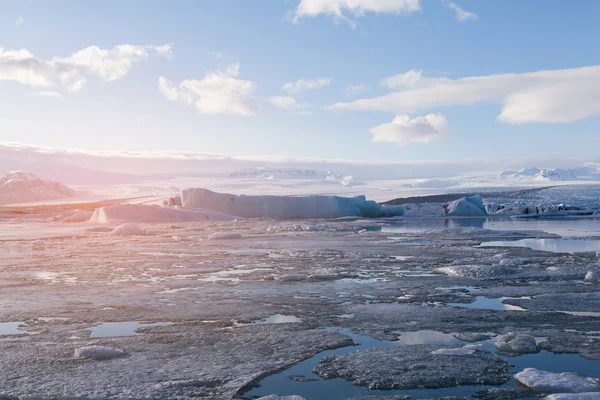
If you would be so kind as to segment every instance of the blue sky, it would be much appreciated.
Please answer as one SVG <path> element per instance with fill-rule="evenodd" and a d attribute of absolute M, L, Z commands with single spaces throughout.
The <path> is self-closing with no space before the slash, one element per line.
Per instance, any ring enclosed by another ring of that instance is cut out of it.
<path fill-rule="evenodd" d="M 166 1 L 40 2 L 5 1 L 0 4 L 0 80 L 0 141 L 96 150 L 192 151 L 242 156 L 275 155 L 281 156 L 393 161 L 416 160 L 454 160 L 483 157 L 595 156 L 600 142 L 600 71 L 575 69 L 600 65 L 597 40 L 600 35 L 600 3 L 594 0 L 566 1 L 470 0 L 356 0 L 363 11 L 344 7 L 348 0 L 292 0 L 286 1 L 210 0 L 171 3 Z M 109 65 L 99 58 L 68 57 L 92 45 L 109 52 L 119 45 L 139 46 L 142 56 L 115 55 Z M 321 84 L 296 85 L 318 87 L 287 91 L 283 84 L 322 78 Z M 452 4 L 473 15 L 460 22 Z M 40 70 L 31 72 L 30 56 L 41 61 Z M 308 4 L 315 15 L 299 15 L 303 3 Z M 340 5 L 340 16 L 333 15 L 327 5 Z M 469 77 L 487 77 L 473 88 Z M 384 86 L 382 80 L 396 75 L 395 84 Z M 392 4 L 392 10 L 371 12 L 384 4 Z M 522 75 L 548 69 L 549 74 Z M 86 81 L 82 88 L 75 85 L 81 77 Z M 169 45 L 169 49 L 142 46 Z M 499 79 L 489 76 L 512 73 Z M 365 104 L 356 100 L 376 99 Z M 159 77 L 166 81 L 159 89 Z"/>

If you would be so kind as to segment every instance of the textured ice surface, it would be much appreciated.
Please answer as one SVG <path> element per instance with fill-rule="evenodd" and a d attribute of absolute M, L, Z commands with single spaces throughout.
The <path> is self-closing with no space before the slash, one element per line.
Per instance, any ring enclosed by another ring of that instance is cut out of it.
<path fill-rule="evenodd" d="M 600 392 L 590 392 L 588 393 L 567 393 L 553 394 L 545 397 L 544 400 L 600 400 Z"/>
<path fill-rule="evenodd" d="M 207 210 L 191 209 L 179 207 L 162 207 L 155 205 L 129 204 L 117 204 L 119 205 L 107 206 L 96 209 L 91 217 L 90 222 L 103 223 L 117 223 L 121 222 L 142 223 L 193 222 L 226 221 L 230 221 L 236 218 L 229 215 Z"/>
<path fill-rule="evenodd" d="M 315 368 L 315 372 L 326 379 L 341 378 L 351 381 L 355 385 L 367 387 L 371 389 L 404 389 L 449 387 L 461 385 L 499 385 L 508 380 L 508 362 L 501 358 L 486 352 L 476 352 L 471 350 L 469 355 L 460 350 L 461 355 L 434 353 L 441 351 L 445 352 L 457 347 L 438 345 L 411 345 L 392 348 L 361 350 L 345 355 L 326 357 Z"/>
<path fill-rule="evenodd" d="M 113 235 L 124 236 L 142 236 L 147 234 L 146 230 L 142 228 L 137 225 L 130 223 L 125 223 L 116 227 L 112 232 Z"/>
<path fill-rule="evenodd" d="M 87 358 L 97 360 L 106 360 L 114 358 L 126 356 L 126 353 L 122 350 L 117 348 L 113 348 L 105 346 L 87 346 L 85 347 L 77 348 L 75 351 L 75 357 L 82 358 Z"/>
<path fill-rule="evenodd" d="M 449 216 L 475 217 L 486 216 L 487 214 L 483 201 L 482 197 L 479 195 L 475 196 L 464 198 L 450 202 L 447 207 Z"/>
<path fill-rule="evenodd" d="M 251 218 L 275 218 L 286 219 L 334 218 L 351 216 L 372 218 L 386 216 L 401 216 L 404 210 L 401 206 L 383 207 L 377 202 L 369 201 L 363 196 L 348 198 L 336 196 L 252 196 L 217 193 L 206 189 L 197 188 L 182 190 L 182 203 L 184 207 L 208 209 L 236 216 Z"/>
<path fill-rule="evenodd" d="M 214 232 L 208 236 L 208 240 L 232 240 L 239 239 L 243 238 L 241 233 L 233 232 Z"/>
<path fill-rule="evenodd" d="M 515 333 L 510 333 L 498 336 L 494 339 L 494 343 L 498 352 L 504 354 L 513 355 L 517 355 L 531 353 L 535 353 L 539 351 L 535 338 L 531 335 Z"/>
<path fill-rule="evenodd" d="M 533 368 L 527 368 L 514 376 L 522 384 L 535 390 L 550 393 L 573 393 L 596 392 L 600 392 L 600 380 L 573 373 L 553 373 Z"/>

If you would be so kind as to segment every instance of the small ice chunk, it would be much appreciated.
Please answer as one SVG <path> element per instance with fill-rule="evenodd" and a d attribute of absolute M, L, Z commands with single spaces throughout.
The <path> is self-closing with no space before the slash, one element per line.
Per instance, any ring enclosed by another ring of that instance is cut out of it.
<path fill-rule="evenodd" d="M 587 393 L 575 393 L 577 394 L 569 393 L 565 393 L 555 394 L 544 397 L 544 400 L 600 400 L 600 392 L 591 392 Z"/>
<path fill-rule="evenodd" d="M 586 275 L 585 276 L 585 281 L 590 282 L 599 282 L 600 280 L 600 272 L 598 271 L 588 271 Z"/>
<path fill-rule="evenodd" d="M 442 348 L 431 352 L 431 354 L 436 355 L 456 355 L 460 356 L 467 355 L 471 355 L 475 353 L 475 351 L 476 350 L 465 347 L 461 348 Z"/>
<path fill-rule="evenodd" d="M 231 240 L 242 239 L 242 235 L 240 233 L 232 232 L 216 232 L 214 233 L 213 233 L 208 236 L 208 240 Z"/>
<path fill-rule="evenodd" d="M 114 358 L 126 356 L 126 353 L 122 350 L 117 348 L 113 348 L 105 346 L 87 346 L 85 347 L 77 348 L 75 351 L 75 356 L 78 358 L 87 358 L 97 360 L 106 360 Z"/>
<path fill-rule="evenodd" d="M 486 334 L 480 333 L 466 332 L 462 332 L 464 333 L 460 333 L 454 334 L 454 337 L 459 340 L 469 342 L 477 342 L 486 340 L 490 339 L 491 336 Z"/>
<path fill-rule="evenodd" d="M 525 334 L 520 334 L 512 332 L 507 334 L 498 336 L 494 339 L 494 343 L 498 352 L 506 354 L 515 355 L 536 353 L 540 351 L 533 336 Z"/>
<path fill-rule="evenodd" d="M 563 373 L 554 373 L 527 367 L 526 369 L 516 374 L 515 379 L 524 385 L 538 391 L 550 393 L 575 393 L 600 392 L 600 383 L 598 380 L 574 373 L 567 372 Z"/>
<path fill-rule="evenodd" d="M 128 236 L 142 236 L 147 234 L 146 230 L 142 228 L 137 225 L 130 223 L 127 223 L 117 226 L 112 232 L 113 235 Z"/>

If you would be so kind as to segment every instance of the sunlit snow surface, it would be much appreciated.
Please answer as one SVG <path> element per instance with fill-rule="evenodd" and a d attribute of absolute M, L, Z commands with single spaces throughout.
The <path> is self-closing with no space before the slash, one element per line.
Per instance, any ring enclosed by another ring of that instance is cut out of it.
<path fill-rule="evenodd" d="M 0 395 L 36 398 L 186 398 L 229 399 L 271 395 L 299 395 L 311 400 L 344 399 L 354 396 L 410 395 L 416 399 L 470 395 L 492 388 L 488 385 L 454 386 L 447 382 L 435 389 L 420 388 L 384 390 L 386 380 L 385 363 L 390 361 L 385 352 L 354 353 L 359 350 L 415 346 L 415 353 L 396 353 L 407 366 L 404 377 L 418 383 L 419 371 L 434 371 L 441 357 L 458 357 L 456 364 L 465 366 L 464 379 L 473 378 L 468 367 L 492 359 L 481 352 L 496 352 L 497 335 L 504 335 L 511 350 L 527 349 L 531 354 L 498 354 L 511 365 L 501 390 L 515 389 L 514 375 L 529 367 L 556 373 L 575 372 L 597 379 L 600 374 L 600 285 L 593 279 L 600 267 L 593 245 L 600 240 L 600 217 L 580 217 L 541 219 L 487 218 L 362 218 L 322 220 L 218 219 L 191 222 L 135 223 L 144 235 L 113 235 L 120 223 L 57 222 L 56 216 L 76 212 L 68 207 L 48 206 L 15 213 L 14 208 L 0 209 Z M 537 195 L 555 203 L 573 201 L 592 206 L 598 198 L 585 191 L 558 188 Z M 320 364 L 342 376 L 361 376 L 362 367 L 381 365 L 381 378 L 361 385 L 345 378 L 326 379 L 312 370 Z M 324 356 L 349 355 L 338 362 L 348 362 L 356 369 L 344 374 Z M 553 249 L 519 245 L 539 242 L 563 243 Z"/>

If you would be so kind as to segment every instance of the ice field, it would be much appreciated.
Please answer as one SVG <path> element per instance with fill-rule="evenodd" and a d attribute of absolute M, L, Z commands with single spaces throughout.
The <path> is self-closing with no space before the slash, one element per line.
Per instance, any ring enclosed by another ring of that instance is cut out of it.
<path fill-rule="evenodd" d="M 76 398 L 253 399 L 274 395 L 308 399 L 424 399 L 451 396 L 485 399 L 539 398 L 560 399 L 597 399 L 600 394 L 600 217 L 595 213 L 597 186 L 571 186 L 536 190 L 516 201 L 511 190 L 437 203 L 407 203 L 387 206 L 360 198 L 309 197 L 297 198 L 247 198 L 202 192 L 211 202 L 172 197 L 158 205 L 116 200 L 77 204 L 56 202 L 2 207 L 0 215 L 0 340 L 1 356 L 0 394 L 17 398 Z M 314 218 L 297 218 L 303 210 L 334 210 Z M 234 200 L 247 213 L 225 207 Z M 512 213 L 492 213 L 510 205 Z M 295 214 L 272 214 L 288 208 Z"/>

